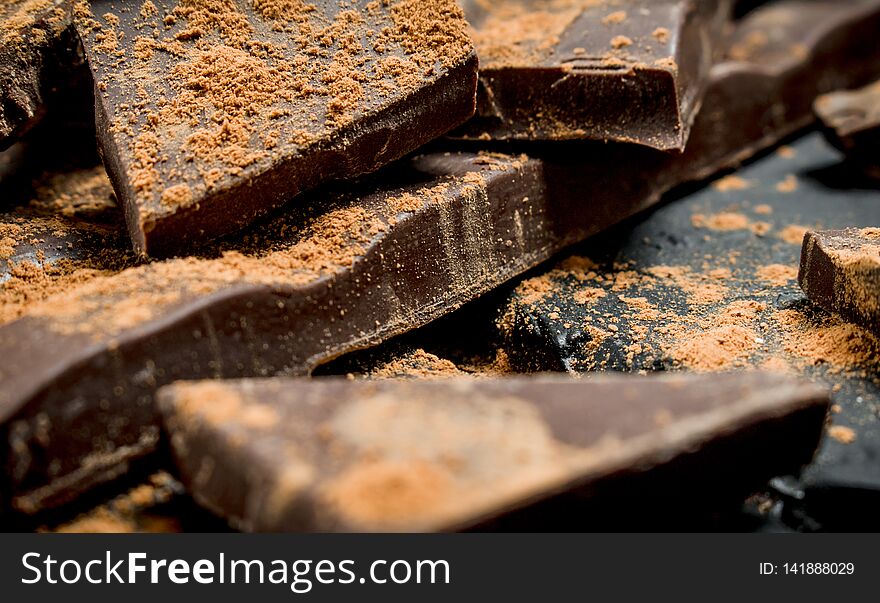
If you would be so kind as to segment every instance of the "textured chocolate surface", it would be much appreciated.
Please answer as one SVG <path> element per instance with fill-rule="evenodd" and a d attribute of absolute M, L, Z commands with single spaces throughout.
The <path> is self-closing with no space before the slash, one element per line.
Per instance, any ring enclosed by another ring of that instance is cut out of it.
<path fill-rule="evenodd" d="M 80 18 L 77 23 L 96 82 L 96 118 L 104 159 L 125 213 L 136 251 L 151 255 L 166 255 L 235 231 L 321 182 L 368 173 L 398 158 L 465 121 L 474 111 L 477 59 L 469 40 L 463 15 L 452 0 L 393 0 L 387 3 L 362 0 L 341 6 L 336 0 L 292 1 L 285 11 L 272 2 L 252 6 L 226 0 L 161 0 L 144 9 L 140 1 L 99 0 L 90 4 L 95 18 Z"/>
<path fill-rule="evenodd" d="M 82 61 L 73 29 L 73 0 L 9 0 L 0 4 L 0 150 L 9 145 L 14 138 L 41 116 L 49 97 L 69 79 Z"/>
<path fill-rule="evenodd" d="M 800 286 L 811 299 L 826 310 L 839 314 L 880 336 L 880 228 L 851 229 L 808 232 L 804 241 L 799 278 Z"/>
<path fill-rule="evenodd" d="M 442 531 L 471 528 L 550 498 L 571 494 L 612 498 L 637 488 L 643 505 L 651 506 L 653 499 L 676 499 L 686 506 L 691 488 L 649 487 L 651 471 L 665 465 L 680 466 L 679 481 L 710 482 L 725 473 L 726 487 L 742 497 L 777 473 L 797 473 L 811 458 L 821 434 L 828 398 L 821 390 L 785 378 L 755 374 L 744 376 L 650 379 L 602 378 L 585 381 L 563 378 L 358 382 L 344 379 L 280 380 L 173 385 L 159 393 L 181 478 L 199 503 L 229 519 L 236 528 L 251 531 Z"/>
<path fill-rule="evenodd" d="M 732 2 L 728 0 L 555 0 L 548 2 L 509 0 L 498 2 L 468 0 L 462 3 L 473 29 L 481 64 L 477 116 L 456 135 L 481 140 L 563 140 L 584 139 L 635 143 L 656 149 L 683 150 L 709 81 L 709 70 L 725 49 Z"/>
<path fill-rule="evenodd" d="M 858 90 L 829 93 L 817 99 L 815 106 L 817 114 L 822 121 L 830 141 L 868 174 L 875 178 L 880 178 L 880 80 Z"/>
<path fill-rule="evenodd" d="M 413 158 L 361 182 L 324 190 L 303 200 L 294 211 L 259 226 L 240 241 L 223 243 L 202 257 L 159 262 L 103 276 L 28 308 L 20 320 L 0 326 L 0 353 L 11 359 L 1 367 L 0 415 L 9 445 L 5 487 L 6 503 L 26 511 L 62 503 L 124 469 L 127 460 L 153 452 L 160 437 L 153 393 L 171 380 L 307 374 L 319 364 L 426 324 L 544 261 L 564 248 L 657 202 L 667 190 L 683 182 L 704 177 L 753 154 L 810 121 L 812 98 L 821 86 L 841 87 L 876 74 L 874 37 L 880 14 L 880 3 L 841 7 L 838 3 L 788 2 L 754 13 L 740 26 L 745 39 L 756 30 L 775 42 L 713 69 L 712 110 L 701 111 L 685 155 L 673 156 L 646 148 L 609 146 L 547 152 L 532 158 L 488 154 L 436 153 Z M 795 46 L 806 45 L 811 51 L 794 53 Z"/>

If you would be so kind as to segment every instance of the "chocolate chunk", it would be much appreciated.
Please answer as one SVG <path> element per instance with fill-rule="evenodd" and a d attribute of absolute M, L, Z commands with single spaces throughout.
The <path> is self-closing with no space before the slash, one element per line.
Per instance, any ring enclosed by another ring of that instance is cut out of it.
<path fill-rule="evenodd" d="M 146 255 L 169 254 L 234 231 L 320 182 L 372 172 L 469 119 L 474 110 L 477 62 L 462 13 L 452 0 L 394 0 L 385 3 L 359 0 L 344 8 L 334 0 L 293 0 L 283 3 L 242 4 L 228 0 L 158 0 L 149 4 L 102 0 L 90 3 L 95 18 L 80 18 L 78 25 L 97 86 L 96 120 L 105 161 L 126 215 L 135 250 Z"/>
<path fill-rule="evenodd" d="M 828 401 L 820 389 L 781 377 L 755 374 L 708 378 L 600 378 L 587 381 L 548 377 L 528 379 L 357 382 L 344 379 L 179 383 L 159 393 L 181 479 L 199 503 L 230 520 L 234 527 L 248 531 L 445 531 L 471 528 L 550 498 L 573 493 L 615 498 L 627 489 L 650 483 L 652 471 L 675 465 L 688 472 L 688 479 L 710 489 L 721 474 L 743 498 L 778 473 L 797 473 L 811 458 L 822 432 Z M 654 499 L 675 498 L 687 505 L 689 489 L 674 493 L 657 485 L 639 489 L 641 502 L 649 508 Z"/>
<path fill-rule="evenodd" d="M 41 303 L 29 304 L 20 320 L 0 326 L 0 354 L 9 359 L 0 368 L 0 417 L 10 448 L 3 486 L 7 502 L 26 512 L 66 502 L 95 483 L 124 471 L 126 461 L 154 452 L 160 434 L 153 395 L 158 387 L 175 380 L 307 374 L 323 362 L 424 325 L 542 262 L 566 247 L 657 202 L 673 186 L 705 176 L 755 153 L 811 120 L 811 101 L 820 82 L 839 88 L 877 69 L 875 33 L 880 21 L 880 1 L 856 7 L 834 3 L 793 2 L 751 14 L 740 35 L 763 31 L 783 49 L 805 39 L 814 51 L 805 54 L 753 52 L 752 62 L 728 62 L 713 69 L 712 110 L 700 112 L 689 149 L 682 157 L 632 145 L 546 152 L 536 159 L 493 154 L 435 153 L 413 158 L 363 180 L 314 193 L 287 214 L 264 224 L 239 241 L 223 243 L 200 258 L 178 259 L 102 274 Z"/>
<path fill-rule="evenodd" d="M 880 336 L 880 228 L 855 229 L 808 232 L 804 241 L 799 278 L 800 287 L 812 300 L 828 311 L 837 313 Z"/>
<path fill-rule="evenodd" d="M 817 99 L 815 106 L 816 112 L 824 124 L 829 140 L 869 175 L 875 178 L 880 178 L 880 80 L 859 90 L 830 93 Z"/>
<path fill-rule="evenodd" d="M 458 135 L 479 140 L 563 140 L 582 139 L 631 142 L 658 149 L 683 149 L 706 90 L 710 69 L 725 47 L 725 26 L 730 22 L 731 0 L 626 0 L 622 1 L 562 0 L 551 2 L 512 0 L 491 3 L 471 0 L 462 3 L 472 27 L 481 65 L 477 116 Z"/>
<path fill-rule="evenodd" d="M 9 0 L 0 4 L 0 149 L 8 146 L 15 137 L 33 124 L 44 111 L 47 101 L 74 74 L 76 65 L 82 62 L 73 28 L 73 0 Z"/>

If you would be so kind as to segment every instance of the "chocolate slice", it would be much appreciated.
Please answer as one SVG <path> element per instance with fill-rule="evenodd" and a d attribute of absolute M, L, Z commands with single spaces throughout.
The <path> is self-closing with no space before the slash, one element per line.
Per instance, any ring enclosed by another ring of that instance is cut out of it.
<path fill-rule="evenodd" d="M 725 26 L 730 22 L 731 0 L 555 0 L 551 2 L 512 0 L 488 3 L 481 0 L 468 0 L 462 3 L 472 27 L 481 65 L 477 117 L 463 128 L 459 136 L 483 140 L 563 140 L 582 139 L 629 142 L 664 150 L 683 150 L 707 86 L 710 69 L 726 46 Z"/>
<path fill-rule="evenodd" d="M 824 124 L 829 140 L 869 175 L 875 178 L 880 178 L 880 80 L 859 90 L 830 93 L 817 99 L 815 106 L 817 114 Z"/>
<path fill-rule="evenodd" d="M 248 4 L 230 1 L 162 0 L 148 3 L 101 0 L 90 3 L 94 18 L 79 18 L 78 26 L 96 82 L 96 119 L 105 161 L 126 215 L 135 250 L 143 254 L 163 256 L 237 230 L 319 182 L 370 172 L 402 156 L 465 121 L 474 111 L 477 62 L 462 13 L 452 0 L 392 0 L 388 3 L 359 0 L 342 7 L 336 0 L 322 0 Z"/>
<path fill-rule="evenodd" d="M 808 232 L 804 240 L 799 277 L 800 286 L 811 299 L 826 310 L 839 314 L 880 336 L 880 228 L 855 229 Z"/>
<path fill-rule="evenodd" d="M 713 69 L 712 110 L 700 112 L 689 150 L 681 157 L 630 145 L 566 148 L 534 158 L 490 154 L 435 153 L 410 159 L 361 182 L 323 190 L 303 200 L 291 213 L 262 225 L 242 240 L 221 245 L 203 257 L 159 262 L 90 280 L 62 295 L 28 307 L 23 319 L 0 326 L 0 352 L 9 360 L 0 367 L 0 418 L 9 448 L 3 486 L 7 503 L 25 512 L 64 503 L 98 482 L 123 472 L 128 461 L 154 452 L 160 435 L 154 400 L 155 389 L 174 380 L 306 374 L 322 363 L 424 325 L 544 261 L 564 248 L 657 202 L 671 187 L 709 174 L 749 156 L 810 121 L 812 99 L 821 84 L 839 88 L 877 75 L 879 48 L 873 43 L 880 20 L 880 1 L 867 4 L 788 2 L 750 14 L 737 40 L 763 33 L 769 44 L 747 47 L 753 53 Z"/>
<path fill-rule="evenodd" d="M 661 379 L 598 378 L 585 381 L 562 378 L 359 382 L 343 379 L 179 383 L 159 393 L 180 475 L 195 499 L 242 530 L 331 532 L 444 531 L 472 528 L 551 498 L 574 494 L 586 500 L 590 495 L 613 499 L 637 488 L 643 506 L 671 497 L 686 505 L 693 486 L 680 491 L 651 483 L 652 471 L 680 469 L 679 482 L 701 483 L 704 494 L 724 475 L 729 489 L 743 498 L 777 473 L 796 473 L 811 459 L 822 432 L 828 401 L 822 390 L 786 378 L 755 374 L 708 379 L 676 377 Z"/>
<path fill-rule="evenodd" d="M 73 28 L 73 0 L 8 0 L 0 4 L 0 149 L 7 147 L 14 137 L 31 125 L 41 114 L 49 97 L 69 80 L 77 65 L 82 62 Z"/>

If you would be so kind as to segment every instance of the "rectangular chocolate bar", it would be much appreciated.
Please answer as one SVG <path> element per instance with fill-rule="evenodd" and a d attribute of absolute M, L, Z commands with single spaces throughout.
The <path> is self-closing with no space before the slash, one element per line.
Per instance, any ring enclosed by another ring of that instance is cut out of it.
<path fill-rule="evenodd" d="M 828 311 L 839 314 L 880 336 L 880 228 L 845 229 L 808 232 L 805 237 L 798 280 L 801 287 L 810 299 Z"/>
<path fill-rule="evenodd" d="M 648 508 L 658 500 L 675 499 L 686 506 L 696 483 L 702 491 L 724 488 L 724 495 L 741 501 L 775 475 L 796 473 L 811 460 L 821 434 L 829 402 L 826 392 L 784 377 L 755 374 L 716 377 L 622 378 L 605 377 L 586 380 L 545 377 L 531 378 L 371 382 L 334 379 L 180 383 L 160 391 L 160 403 L 182 481 L 198 502 L 244 531 L 373 532 L 433 532 L 472 528 L 528 507 L 567 495 L 613 499 L 637 490 L 641 504 Z M 675 466 L 680 483 L 692 485 L 678 491 L 668 483 L 651 487 L 652 472 Z"/>
<path fill-rule="evenodd" d="M 452 0 L 358 0 L 343 6 L 335 0 L 298 0 L 282 3 L 201 2 L 194 0 L 158 0 L 145 4 L 139 1 L 99 0 L 90 4 L 94 16 L 77 19 L 96 85 L 96 119 L 104 159 L 127 218 L 135 249 L 144 255 L 171 254 L 237 230 L 318 183 L 368 173 L 408 153 L 465 121 L 474 111 L 477 62 L 462 13 Z"/>
<path fill-rule="evenodd" d="M 880 80 L 861 89 L 852 91 L 840 91 L 824 95 L 817 100 L 815 106 L 816 112 L 823 124 L 830 141 L 867 174 L 875 178 L 880 178 Z"/>
<path fill-rule="evenodd" d="M 463 137 L 484 140 L 565 140 L 582 139 L 636 143 L 660 150 L 683 150 L 707 86 L 710 69 L 724 49 L 732 5 L 731 0 L 556 0 L 548 2 L 527 0 L 467 0 L 462 4 L 472 27 L 481 65 L 477 116 L 457 134 Z"/>
<path fill-rule="evenodd" d="M 73 28 L 74 0 L 6 0 L 0 4 L 0 149 L 7 147 L 24 130 L 40 117 L 50 96 L 70 78 L 76 65 L 82 62 Z"/>
<path fill-rule="evenodd" d="M 322 363 L 424 325 L 548 259 L 566 247 L 657 202 L 672 187 L 736 163 L 810 121 L 812 100 L 823 85 L 839 88 L 877 76 L 879 48 L 873 43 L 880 20 L 880 0 L 843 6 L 836 2 L 785 2 L 754 13 L 741 26 L 742 40 L 762 32 L 774 41 L 713 69 L 712 110 L 700 113 L 689 150 L 681 157 L 634 146 L 602 145 L 601 150 L 553 151 L 534 158 L 482 153 L 429 153 L 389 167 L 370 179 L 316 192 L 291 211 L 201 256 L 168 261 L 97 275 L 67 288 L 67 294 L 27 305 L 20 320 L 0 325 L 0 352 L 7 360 L 0 368 L 0 424 L 9 446 L 2 490 L 7 505 L 29 512 L 65 502 L 125 469 L 126 462 L 155 452 L 159 436 L 155 389 L 175 380 L 307 374 Z"/>

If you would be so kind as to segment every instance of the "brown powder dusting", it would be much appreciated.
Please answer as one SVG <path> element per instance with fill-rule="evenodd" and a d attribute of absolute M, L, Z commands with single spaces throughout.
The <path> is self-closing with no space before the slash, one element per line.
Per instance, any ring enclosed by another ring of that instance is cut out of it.
<path fill-rule="evenodd" d="M 462 376 L 466 374 L 450 361 L 429 353 L 421 348 L 410 353 L 386 363 L 369 373 L 369 377 L 374 379 L 407 378 L 432 379 Z"/>
<path fill-rule="evenodd" d="M 692 214 L 691 221 L 694 227 L 699 228 L 703 228 L 718 231 L 724 231 L 745 230 L 751 228 L 751 222 L 747 215 L 734 212 L 723 212 L 721 213 L 708 215 L 700 214 Z"/>
<path fill-rule="evenodd" d="M 169 502 L 181 486 L 166 473 L 160 472 L 150 477 L 148 481 L 77 517 L 73 520 L 52 529 L 42 528 L 40 532 L 75 533 L 93 533 L 110 534 L 179 531 L 179 527 L 174 521 L 160 515 L 154 515 L 157 508 Z"/>
<path fill-rule="evenodd" d="M 627 19 L 627 15 L 626 11 L 616 11 L 609 14 L 602 19 L 602 23 L 606 25 L 614 25 L 623 23 Z"/>
<path fill-rule="evenodd" d="M 24 51 L 26 40 L 39 44 L 48 43 L 51 37 L 58 34 L 70 24 L 69 12 L 69 0 L 3 0 L 0 4 L 0 41 L 15 51 Z"/>
<path fill-rule="evenodd" d="M 178 207 L 185 207 L 191 204 L 193 200 L 193 196 L 192 191 L 188 185 L 184 184 L 180 184 L 168 188 L 162 193 L 161 200 L 162 204 Z"/>
<path fill-rule="evenodd" d="M 848 445 L 854 443 L 857 438 L 856 432 L 851 428 L 843 426 L 832 426 L 828 428 L 828 435 L 835 440 L 842 444 Z"/>
<path fill-rule="evenodd" d="M 792 284 L 797 278 L 799 270 L 795 267 L 777 264 L 762 266 L 757 269 L 756 276 L 761 280 L 774 286 L 784 286 Z"/>
<path fill-rule="evenodd" d="M 689 336 L 670 348 L 669 353 L 671 358 L 681 364 L 697 372 L 717 372 L 745 366 L 756 345 L 757 334 L 753 330 L 740 326 L 723 326 Z"/>
<path fill-rule="evenodd" d="M 806 232 L 811 229 L 807 226 L 797 225 L 788 225 L 780 230 L 778 234 L 779 238 L 785 242 L 792 245 L 802 245 Z"/>
<path fill-rule="evenodd" d="M 792 175 L 788 175 L 784 180 L 776 185 L 776 190 L 781 193 L 788 194 L 795 192 L 798 188 L 799 184 L 796 176 Z"/>
<path fill-rule="evenodd" d="M 529 304 L 538 302 L 551 293 L 554 289 L 553 282 L 549 276 L 540 276 L 523 281 L 517 288 L 516 293 L 522 299 L 523 303 Z"/>
<path fill-rule="evenodd" d="M 477 47 L 482 69 L 488 69 L 534 63 L 551 54 L 566 28 L 586 9 L 600 4 L 605 0 L 546 0 L 537 6 L 533 3 L 516 0 L 501 2 L 481 0 L 471 22 L 473 26 L 472 36 Z"/>
<path fill-rule="evenodd" d="M 619 49 L 630 46 L 634 43 L 631 38 L 625 36 L 619 35 L 612 38 L 611 43 L 612 48 Z"/>
<path fill-rule="evenodd" d="M 666 44 L 669 39 L 670 33 L 668 29 L 663 27 L 659 27 L 652 32 L 652 36 L 659 42 L 662 44 Z"/>
<path fill-rule="evenodd" d="M 657 266 L 646 269 L 648 273 L 657 278 L 670 282 L 687 294 L 689 302 L 695 305 L 707 305 L 721 302 L 727 293 L 727 288 L 723 282 L 724 277 L 729 276 L 729 271 L 723 272 L 696 273 L 689 268 L 678 266 Z"/>
<path fill-rule="evenodd" d="M 580 289 L 574 294 L 573 298 L 577 303 L 584 304 L 588 304 L 596 300 L 606 296 L 606 292 L 600 288 L 587 287 L 587 288 Z"/>
<path fill-rule="evenodd" d="M 736 175 L 732 174 L 715 181 L 712 185 L 714 189 L 720 192 L 727 192 L 745 190 L 751 186 L 750 182 Z"/>
<path fill-rule="evenodd" d="M 392 527 L 400 524 L 402 518 L 413 521 L 428 519 L 436 515 L 450 498 L 450 491 L 456 484 L 448 468 L 435 463 L 420 461 L 366 461 L 350 468 L 323 487 L 323 499 L 344 517 L 357 524 Z"/>
<path fill-rule="evenodd" d="M 135 263 L 135 258 L 128 250 L 128 243 L 123 240 L 121 216 L 114 203 L 111 186 L 102 167 L 55 174 L 46 174 L 35 183 L 33 200 L 25 206 L 0 216 L 0 325 L 17 319 L 48 298 L 91 281 L 98 277 L 113 274 Z"/>
<path fill-rule="evenodd" d="M 728 49 L 728 57 L 734 60 L 747 62 L 751 61 L 770 43 L 770 39 L 766 33 L 762 31 L 752 31 L 745 39 L 739 40 Z"/>
<path fill-rule="evenodd" d="M 854 374 L 861 374 L 875 366 L 880 354 L 880 343 L 874 335 L 833 315 L 819 322 L 797 310 L 782 310 L 773 313 L 772 317 L 782 329 L 784 334 L 783 350 L 800 366 L 812 366 L 825 365 L 830 373 L 850 372 Z"/>
<path fill-rule="evenodd" d="M 763 215 L 772 215 L 774 209 L 770 205 L 764 204 L 758 204 L 753 209 L 756 214 Z"/>

